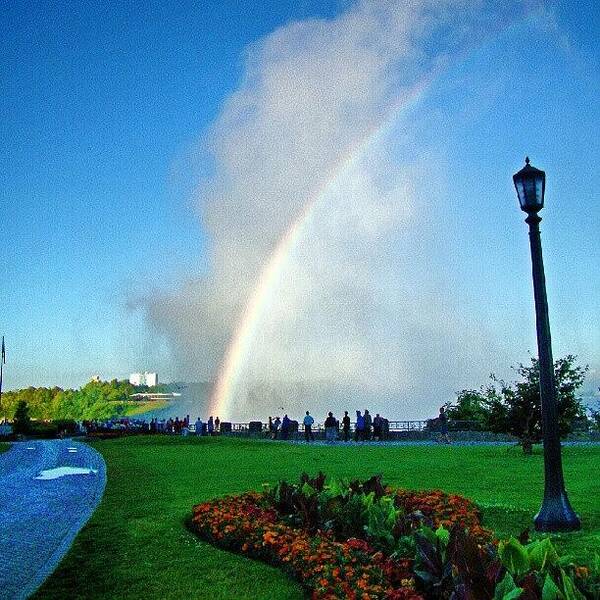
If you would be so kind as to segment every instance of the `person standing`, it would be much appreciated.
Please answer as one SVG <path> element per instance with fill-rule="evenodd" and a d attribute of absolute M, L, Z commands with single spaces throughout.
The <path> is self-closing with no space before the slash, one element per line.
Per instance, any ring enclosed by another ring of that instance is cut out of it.
<path fill-rule="evenodd" d="M 364 414 L 364 436 L 365 440 L 369 441 L 371 437 L 372 419 L 372 418 L 368 410 L 365 409 Z"/>
<path fill-rule="evenodd" d="M 348 414 L 348 411 L 344 411 L 344 416 L 342 420 L 342 427 L 343 441 L 345 442 L 349 441 L 350 433 L 350 424 L 351 426 L 350 418 Z"/>
<path fill-rule="evenodd" d="M 378 412 L 373 420 L 373 438 L 378 440 L 376 441 L 381 441 L 382 437 L 382 419 L 379 414 Z"/>
<path fill-rule="evenodd" d="M 290 424 L 290 420 L 287 414 L 285 414 L 282 421 L 281 428 L 281 438 L 282 440 L 286 440 L 288 439 Z"/>
<path fill-rule="evenodd" d="M 212 436 L 214 431 L 214 423 L 213 416 L 210 416 L 207 425 L 207 431 L 209 436 Z"/>
<path fill-rule="evenodd" d="M 364 435 L 365 421 L 364 417 L 361 413 L 361 411 L 356 411 L 356 416 L 355 437 L 355 441 L 364 441 Z"/>
<path fill-rule="evenodd" d="M 438 420 L 440 437 L 438 441 L 450 444 L 451 442 L 448 432 L 448 418 L 445 412 L 445 407 L 441 406 L 439 410 Z"/>
<path fill-rule="evenodd" d="M 215 418 L 214 425 L 215 433 L 219 432 L 220 426 L 220 420 L 218 416 Z"/>
<path fill-rule="evenodd" d="M 314 418 L 310 415 L 309 411 L 306 411 L 306 414 L 303 420 L 304 427 L 305 439 L 307 443 L 310 441 L 314 441 L 314 436 L 312 432 L 312 426 L 314 423 Z"/>
<path fill-rule="evenodd" d="M 336 441 L 337 426 L 337 422 L 334 417 L 332 412 L 329 412 L 324 424 L 325 428 L 326 440 L 328 443 L 332 443 Z"/>
<path fill-rule="evenodd" d="M 195 424 L 195 434 L 198 436 L 202 436 L 203 432 L 203 423 L 200 417 L 198 417 Z"/>
<path fill-rule="evenodd" d="M 278 415 L 273 422 L 273 435 L 272 439 L 275 440 L 278 438 L 278 433 L 280 428 L 281 422 L 281 421 Z"/>

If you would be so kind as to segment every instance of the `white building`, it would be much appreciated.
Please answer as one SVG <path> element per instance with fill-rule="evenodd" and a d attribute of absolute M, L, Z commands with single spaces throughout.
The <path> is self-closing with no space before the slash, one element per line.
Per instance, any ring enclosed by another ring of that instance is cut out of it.
<path fill-rule="evenodd" d="M 132 373 L 129 378 L 129 382 L 131 385 L 138 386 L 142 385 L 142 381 L 144 377 L 144 375 L 140 373 Z"/>
<path fill-rule="evenodd" d="M 147 386 L 152 387 L 157 386 L 158 384 L 158 376 L 156 372 L 151 373 L 145 372 L 147 373 L 144 373 L 146 384 Z"/>
<path fill-rule="evenodd" d="M 129 382 L 131 385 L 138 386 L 147 385 L 145 386 L 152 387 L 158 385 L 158 376 L 156 372 L 146 372 L 142 373 L 132 373 L 129 378 Z"/>

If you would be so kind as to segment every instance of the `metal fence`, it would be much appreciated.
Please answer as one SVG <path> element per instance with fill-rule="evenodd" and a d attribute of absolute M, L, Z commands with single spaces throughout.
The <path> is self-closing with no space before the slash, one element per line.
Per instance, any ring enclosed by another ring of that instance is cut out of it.
<path fill-rule="evenodd" d="M 427 420 L 387 420 L 387 430 L 390 432 L 417 432 L 436 431 L 438 427 L 436 418 Z M 261 431 L 266 433 L 270 431 L 267 423 L 257 421 L 253 422 L 231 422 L 231 433 L 247 433 L 251 431 L 257 433 Z M 448 425 L 450 430 L 459 431 L 481 431 L 481 425 L 478 421 L 458 420 L 449 420 Z M 324 424 L 316 421 L 313 425 L 313 431 L 318 432 L 324 431 Z M 299 431 L 303 429 L 303 424 L 294 422 L 293 430 L 295 431 L 297 426 Z M 351 431 L 355 430 L 356 422 L 351 422 Z"/>

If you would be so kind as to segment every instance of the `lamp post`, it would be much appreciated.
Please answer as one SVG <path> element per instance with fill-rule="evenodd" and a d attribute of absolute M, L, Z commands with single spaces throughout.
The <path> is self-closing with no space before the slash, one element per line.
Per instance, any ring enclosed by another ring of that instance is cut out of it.
<path fill-rule="evenodd" d="M 541 508 L 534 521 L 536 530 L 549 532 L 578 530 L 582 524 L 570 505 L 565 489 L 563 476 L 557 405 L 545 280 L 539 224 L 542 218 L 537 213 L 543 208 L 545 188 L 545 172 L 531 166 L 527 156 L 525 167 L 513 176 L 514 182 L 521 208 L 528 215 L 525 221 L 529 226 L 529 231 L 536 318 L 536 322 L 544 452 L 544 473 L 545 477 L 544 496 Z"/>

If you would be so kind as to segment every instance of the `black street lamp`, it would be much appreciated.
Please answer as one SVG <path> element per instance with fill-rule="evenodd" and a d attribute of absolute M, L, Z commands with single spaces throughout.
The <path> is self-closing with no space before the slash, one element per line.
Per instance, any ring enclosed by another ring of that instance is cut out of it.
<path fill-rule="evenodd" d="M 580 521 L 570 504 L 565 489 L 563 476 L 557 405 L 545 280 L 539 224 L 542 218 L 537 213 L 543 208 L 545 188 L 545 172 L 531 166 L 527 156 L 525 167 L 513 176 L 521 208 L 528 215 L 525 221 L 529 224 L 529 232 L 532 262 L 532 271 L 535 303 L 541 402 L 544 451 L 544 471 L 545 477 L 544 496 L 541 508 L 534 521 L 536 530 L 549 532 L 578 530 L 581 526 Z"/>

